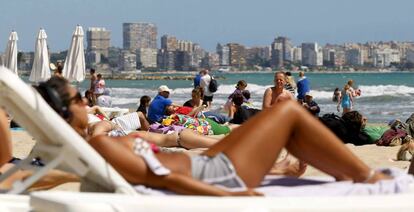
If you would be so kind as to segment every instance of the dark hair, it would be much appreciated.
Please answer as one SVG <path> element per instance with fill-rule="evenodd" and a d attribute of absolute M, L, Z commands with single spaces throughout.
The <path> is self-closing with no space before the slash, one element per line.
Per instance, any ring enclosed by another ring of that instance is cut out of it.
<path fill-rule="evenodd" d="M 90 71 L 90 73 L 95 73 L 95 69 L 91 68 Z"/>
<path fill-rule="evenodd" d="M 343 114 L 342 118 L 345 122 L 349 124 L 349 126 L 353 128 L 358 131 L 361 130 L 362 125 L 362 121 L 363 117 L 358 111 L 351 111 L 344 114 Z"/>
<path fill-rule="evenodd" d="M 145 95 L 141 97 L 140 100 L 140 104 L 136 112 L 142 112 L 145 116 L 147 115 L 147 111 L 146 104 L 150 102 L 151 100 L 151 98 L 149 96 Z"/>
<path fill-rule="evenodd" d="M 237 106 L 241 106 L 243 104 L 244 100 L 244 98 L 242 94 L 238 93 L 236 94 L 232 97 L 232 99 L 233 103 Z"/>
<path fill-rule="evenodd" d="M 249 90 L 244 90 L 243 89 L 242 94 L 246 100 L 249 100 L 251 98 L 251 94 Z"/>
<path fill-rule="evenodd" d="M 289 71 L 284 74 L 287 76 L 292 76 L 291 71 L 290 73 Z"/>
<path fill-rule="evenodd" d="M 88 106 L 92 107 L 93 105 L 93 92 L 89 90 L 86 90 L 84 94 L 84 96 L 88 101 Z"/>
<path fill-rule="evenodd" d="M 63 68 L 63 66 L 62 65 L 58 65 L 56 71 L 57 73 L 62 74 Z"/>
<path fill-rule="evenodd" d="M 97 74 L 97 77 L 100 78 L 102 77 L 102 74 Z"/>
<path fill-rule="evenodd" d="M 70 95 L 68 89 L 69 83 L 66 79 L 59 77 L 51 77 L 48 81 L 41 83 L 37 86 L 35 86 L 36 89 L 46 102 L 61 116 L 68 121 L 69 121 L 72 115 L 68 109 L 70 102 Z"/>
<path fill-rule="evenodd" d="M 141 97 L 140 100 L 140 105 L 145 105 L 151 101 L 151 97 L 150 97 L 146 95 L 145 95 Z"/>
<path fill-rule="evenodd" d="M 245 80 L 242 80 L 238 81 L 238 82 L 236 86 L 236 88 L 239 88 L 241 86 L 246 87 L 247 86 L 247 82 Z"/>

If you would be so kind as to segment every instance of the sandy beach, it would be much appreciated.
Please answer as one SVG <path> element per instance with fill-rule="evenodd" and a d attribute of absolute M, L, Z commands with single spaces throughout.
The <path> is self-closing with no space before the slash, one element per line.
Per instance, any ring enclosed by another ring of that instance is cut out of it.
<path fill-rule="evenodd" d="M 386 167 L 396 167 L 404 169 L 407 169 L 410 163 L 406 161 L 396 161 L 396 154 L 400 146 L 392 147 L 386 147 L 373 145 L 357 146 L 347 144 L 346 146 L 353 152 L 363 161 L 371 167 L 375 168 Z M 28 155 L 35 144 L 36 141 L 25 131 L 12 131 L 13 149 L 13 153 L 15 157 L 23 158 Z M 64 190 L 79 191 L 79 183 L 68 183 L 57 187 L 53 190 Z M 314 168 L 309 166 L 304 176 L 324 176 L 325 174 Z M 202 151 L 201 149 L 193 150 L 187 152 L 190 154 L 196 154 Z M 177 151 L 177 149 L 173 149 L 170 151 Z M 184 151 L 183 149 L 178 151 Z"/>

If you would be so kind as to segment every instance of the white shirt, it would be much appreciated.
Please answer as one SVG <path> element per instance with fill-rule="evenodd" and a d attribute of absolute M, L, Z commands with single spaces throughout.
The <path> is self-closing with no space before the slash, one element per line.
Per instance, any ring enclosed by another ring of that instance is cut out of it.
<path fill-rule="evenodd" d="M 214 93 L 210 92 L 208 88 L 211 80 L 211 76 L 208 74 L 207 74 L 203 76 L 202 77 L 200 81 L 200 87 L 202 87 L 204 91 L 204 96 L 213 96 L 213 94 Z"/>

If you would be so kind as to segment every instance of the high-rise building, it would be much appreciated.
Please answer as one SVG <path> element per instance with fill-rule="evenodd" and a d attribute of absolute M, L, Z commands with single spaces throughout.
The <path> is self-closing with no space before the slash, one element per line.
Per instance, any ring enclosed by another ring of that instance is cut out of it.
<path fill-rule="evenodd" d="M 302 64 L 306 66 L 321 66 L 323 63 L 323 56 L 322 49 L 318 47 L 318 44 L 316 43 L 302 43 Z"/>
<path fill-rule="evenodd" d="M 356 66 L 362 66 L 364 63 L 362 50 L 358 48 L 352 48 L 354 49 L 350 49 L 346 50 L 345 55 L 346 59 L 346 63 L 347 65 Z"/>
<path fill-rule="evenodd" d="M 175 70 L 176 55 L 176 51 L 167 51 L 164 49 L 160 49 L 158 50 L 157 59 L 157 65 L 160 69 L 165 70 Z"/>
<path fill-rule="evenodd" d="M 176 55 L 175 66 L 176 70 L 184 71 L 188 71 L 192 69 L 192 63 L 191 65 L 192 60 L 192 56 L 191 52 L 185 51 L 176 51 Z"/>
<path fill-rule="evenodd" d="M 229 47 L 229 64 L 232 66 L 237 67 L 241 67 L 246 65 L 245 52 L 245 48 L 243 45 L 236 43 L 230 43 L 226 45 Z"/>
<path fill-rule="evenodd" d="M 200 66 L 202 58 L 204 58 L 206 54 L 206 52 L 199 44 L 195 43 L 196 44 L 193 44 L 192 56 L 192 60 L 191 65 L 192 67 L 196 67 L 196 68 Z"/>
<path fill-rule="evenodd" d="M 219 65 L 222 66 L 228 66 L 229 64 L 229 56 L 230 58 L 229 51 L 229 47 L 226 45 L 221 45 L 219 42 L 216 47 L 216 51 L 219 57 Z"/>
<path fill-rule="evenodd" d="M 292 50 L 292 44 L 289 38 L 287 37 L 280 36 L 276 38 L 273 43 L 280 43 L 282 48 L 282 60 L 285 61 L 292 61 L 291 48 Z"/>
<path fill-rule="evenodd" d="M 280 42 L 276 40 L 271 44 L 271 66 L 274 67 L 279 68 L 283 66 L 284 65 L 283 61 L 283 44 Z"/>
<path fill-rule="evenodd" d="M 406 61 L 410 63 L 414 63 L 414 49 L 407 49 L 406 52 Z"/>
<path fill-rule="evenodd" d="M 292 61 L 295 62 L 301 62 L 302 58 L 302 51 L 301 47 L 293 47 L 291 51 L 292 51 Z"/>
<path fill-rule="evenodd" d="M 140 68 L 153 68 L 157 67 L 157 49 L 149 48 L 141 48 L 136 50 L 136 57 L 137 67 Z"/>
<path fill-rule="evenodd" d="M 120 55 L 119 62 L 120 69 L 124 71 L 132 71 L 136 70 L 136 54 L 131 52 L 128 50 L 122 50 Z"/>
<path fill-rule="evenodd" d="M 387 48 L 385 49 L 377 49 L 374 54 L 374 66 L 381 67 L 387 67 L 391 65 L 391 63 L 400 63 L 400 54 L 398 50 L 394 49 Z"/>
<path fill-rule="evenodd" d="M 138 49 L 143 48 L 147 48 L 156 49 L 157 47 L 157 28 L 155 24 L 149 23 L 123 23 L 123 48 L 131 51 L 134 52 Z"/>
<path fill-rule="evenodd" d="M 189 41 L 182 40 L 178 40 L 177 43 L 178 43 L 177 48 L 178 46 L 177 50 L 181 51 L 192 52 L 193 50 L 193 44 L 194 46 L 193 42 Z"/>
<path fill-rule="evenodd" d="M 107 58 L 109 54 L 110 40 L 111 33 L 110 31 L 100 27 L 89 27 L 87 31 L 87 52 L 89 53 L 93 53 L 98 56 L 98 60 L 100 61 L 100 56 L 102 55 L 106 57 Z"/>
<path fill-rule="evenodd" d="M 176 37 L 168 35 L 163 35 L 161 38 L 161 49 L 163 49 L 167 51 L 176 51 L 178 48 L 178 42 Z"/>

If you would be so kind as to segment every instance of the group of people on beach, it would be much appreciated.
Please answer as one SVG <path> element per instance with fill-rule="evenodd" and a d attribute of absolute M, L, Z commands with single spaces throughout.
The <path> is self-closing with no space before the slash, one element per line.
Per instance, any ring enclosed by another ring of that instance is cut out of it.
<path fill-rule="evenodd" d="M 229 117 L 206 110 L 211 107 L 213 96 L 208 90 L 208 71 L 203 71 L 200 81 L 200 85 L 195 87 L 191 94 L 191 98 L 182 106 L 172 102 L 169 98 L 171 90 L 165 85 L 159 87 L 157 96 L 152 99 L 148 96 L 141 97 L 140 105 L 136 112 L 113 118 L 109 117 L 91 120 L 92 113 L 101 113 L 99 109 L 91 110 L 87 100 L 81 96 L 78 90 L 62 77 L 53 77 L 49 80 L 36 86 L 37 91 L 52 108 L 131 184 L 141 184 L 155 188 L 167 189 L 180 194 L 205 195 L 262 195 L 253 189 L 259 187 L 265 175 L 274 174 L 300 176 L 309 164 L 332 176 L 337 180 L 351 180 L 355 182 L 371 183 L 392 178 L 386 174 L 373 170 L 348 150 L 340 139 L 312 114 L 314 108 L 309 87 L 304 73 L 299 74 L 301 78 L 297 83 L 299 102 L 285 86 L 290 77 L 283 72 L 277 72 L 274 77 L 274 85 L 264 92 L 263 107 L 253 112 L 249 111 L 248 102 L 251 94 L 246 91 L 247 83 L 240 79 L 235 90 L 229 97 Z M 11 139 L 5 113 L 1 110 L 0 159 L 1 172 L 7 171 L 5 167 L 11 157 Z M 169 153 L 160 151 L 159 147 L 207 148 L 200 154 L 191 156 L 180 152 Z M 275 162 L 283 148 L 298 159 L 297 163 Z M 156 125 L 166 125 L 181 122 L 181 127 L 169 127 L 165 133 L 158 133 Z M 220 138 L 208 136 L 205 129 L 225 136 Z M 53 90 L 58 96 L 60 103 L 56 103 L 49 90 Z M 74 179 L 67 176 L 54 184 L 66 182 Z M 229 121 L 240 125 L 227 124 Z M 154 131 L 149 131 L 152 126 Z"/>

